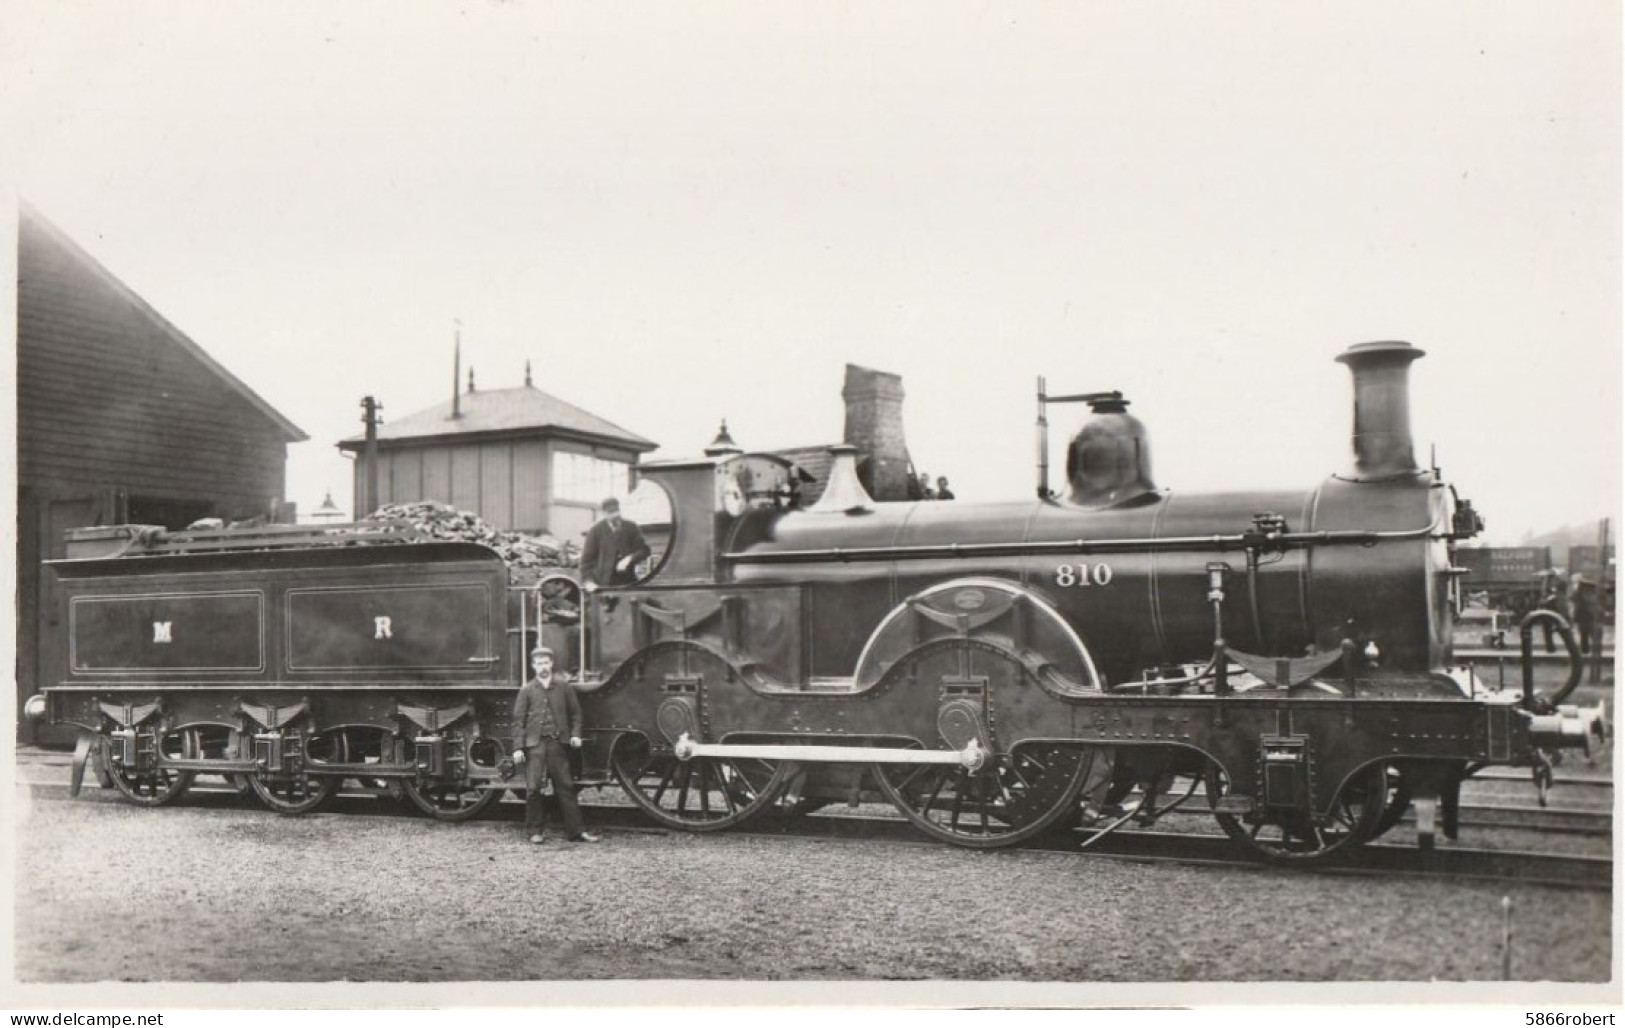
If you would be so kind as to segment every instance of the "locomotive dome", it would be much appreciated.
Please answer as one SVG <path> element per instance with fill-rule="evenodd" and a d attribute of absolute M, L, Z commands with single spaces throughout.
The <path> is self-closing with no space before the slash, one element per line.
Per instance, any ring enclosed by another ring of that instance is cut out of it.
<path fill-rule="evenodd" d="M 1154 496 L 1157 492 L 1151 473 L 1148 433 L 1143 423 L 1126 411 L 1129 402 L 1117 392 L 1089 398 L 1092 415 L 1072 440 L 1067 451 L 1066 473 L 1069 484 L 1068 502 L 1082 506 L 1096 507 L 1122 505 Z"/>

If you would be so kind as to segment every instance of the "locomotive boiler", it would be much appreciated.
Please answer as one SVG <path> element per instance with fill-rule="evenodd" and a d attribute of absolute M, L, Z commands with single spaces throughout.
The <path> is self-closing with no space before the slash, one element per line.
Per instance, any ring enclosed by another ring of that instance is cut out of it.
<path fill-rule="evenodd" d="M 383 784 L 440 818 L 473 817 L 514 783 L 507 711 L 523 651 L 540 638 L 568 653 L 589 726 L 582 781 L 619 784 L 645 813 L 672 827 L 714 831 L 769 811 L 790 815 L 832 802 L 888 802 L 928 835 L 972 848 L 1011 845 L 1059 824 L 1105 830 L 1204 803 L 1228 833 L 1268 860 L 1317 860 L 1382 834 L 1414 805 L 1423 845 L 1454 829 L 1460 783 L 1487 764 L 1542 765 L 1547 749 L 1581 745 L 1604 730 L 1603 712 L 1565 706 L 1580 666 L 1554 697 L 1491 689 L 1451 658 L 1456 542 L 1480 531 L 1479 515 L 1433 470 L 1416 467 L 1409 427 L 1408 370 L 1421 351 L 1403 342 L 1354 345 L 1339 357 L 1354 376 L 1353 462 L 1309 489 L 1186 494 L 1154 484 L 1147 433 L 1119 393 L 1039 398 L 1040 425 L 1050 402 L 1087 401 L 1094 412 L 1069 445 L 1061 489 L 1049 489 L 1043 441 L 1038 496 L 1005 503 L 880 503 L 862 489 L 853 450 L 837 447 L 828 484 L 815 504 L 801 504 L 795 467 L 768 453 L 643 466 L 673 505 L 672 540 L 654 572 L 634 586 L 583 593 L 563 574 L 509 596 L 502 561 L 480 547 L 394 542 L 383 526 L 358 535 L 264 537 L 257 543 L 124 531 L 113 555 L 52 562 L 66 594 L 68 673 L 43 691 L 50 717 L 84 729 L 79 755 L 135 801 L 166 802 L 198 772 L 225 774 L 285 813 L 311 809 L 345 776 Z"/>

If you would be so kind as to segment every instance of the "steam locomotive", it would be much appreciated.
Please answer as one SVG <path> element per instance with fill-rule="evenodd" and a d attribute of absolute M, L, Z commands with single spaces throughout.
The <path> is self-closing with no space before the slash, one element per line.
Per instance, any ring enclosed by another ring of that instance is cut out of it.
<path fill-rule="evenodd" d="M 1423 352 L 1403 342 L 1374 342 L 1343 352 L 1355 389 L 1352 467 L 1305 490 L 1184 494 L 1154 485 L 1147 433 L 1119 392 L 1051 397 L 1039 380 L 1039 495 L 1003 504 L 875 502 L 861 485 L 853 449 L 836 446 L 830 480 L 815 504 L 799 502 L 797 468 L 776 455 L 739 453 L 639 467 L 672 501 L 673 537 L 653 573 L 633 586 L 585 592 L 564 572 L 515 590 L 500 556 L 477 544 L 418 541 L 398 526 L 171 533 L 135 525 L 77 531 L 65 559 L 47 564 L 61 586 L 66 674 L 29 702 L 31 712 L 82 730 L 72 770 L 76 792 L 87 764 L 133 803 L 163 805 L 201 773 L 224 775 L 278 812 L 313 810 L 347 777 L 389 788 L 441 820 L 473 818 L 514 786 L 509 709 L 529 647 L 544 641 L 563 654 L 586 715 L 580 782 L 618 785 L 656 822 L 697 832 L 728 828 L 767 811 L 790 816 L 832 802 L 887 802 L 929 836 L 978 849 L 1012 845 L 1059 824 L 1086 828 L 1088 842 L 1133 819 L 1150 821 L 1178 807 L 1209 811 L 1235 840 L 1270 862 L 1319 861 L 1384 833 L 1414 806 L 1422 846 L 1455 833 L 1455 801 L 1462 781 L 1489 764 L 1545 767 L 1549 750 L 1582 746 L 1605 731 L 1604 711 L 1565 705 L 1581 667 L 1570 636 L 1570 678 L 1554 696 L 1491 688 L 1451 660 L 1451 624 L 1458 598 L 1454 545 L 1482 529 L 1480 517 L 1435 471 L 1416 467 L 1409 427 L 1408 368 Z M 1068 445 L 1063 488 L 1049 489 L 1046 409 L 1057 402 L 1088 402 L 1093 413 Z"/>

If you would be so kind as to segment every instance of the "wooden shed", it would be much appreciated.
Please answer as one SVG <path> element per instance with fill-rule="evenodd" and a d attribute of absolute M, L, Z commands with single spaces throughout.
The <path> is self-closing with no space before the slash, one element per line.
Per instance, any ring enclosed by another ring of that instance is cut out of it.
<path fill-rule="evenodd" d="M 180 529 L 200 517 L 275 519 L 288 513 L 283 501 L 287 445 L 308 437 L 34 209 L 23 204 L 19 218 L 17 318 L 18 630 L 17 683 L 20 704 L 62 661 L 40 634 L 57 607 L 40 560 L 62 556 L 66 529 L 100 524 L 141 523 Z"/>

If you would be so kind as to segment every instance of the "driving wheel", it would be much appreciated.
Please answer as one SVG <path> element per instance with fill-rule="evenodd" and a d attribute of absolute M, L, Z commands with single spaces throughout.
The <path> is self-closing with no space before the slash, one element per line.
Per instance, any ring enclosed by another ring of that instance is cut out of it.
<path fill-rule="evenodd" d="M 911 823 L 933 837 L 960 846 L 985 849 L 1013 845 L 1035 836 L 1070 811 L 1096 754 L 1092 748 L 1057 744 L 1028 744 L 1009 754 L 990 754 L 984 766 L 974 771 L 958 765 L 873 764 L 873 773 L 882 792 Z"/>
<path fill-rule="evenodd" d="M 683 762 L 671 752 L 654 752 L 643 734 L 624 733 L 616 739 L 609 754 L 612 773 L 633 802 L 654 820 L 666 826 L 695 832 L 714 831 L 738 825 L 770 806 L 796 766 L 790 762 L 752 758 L 696 757 Z"/>

